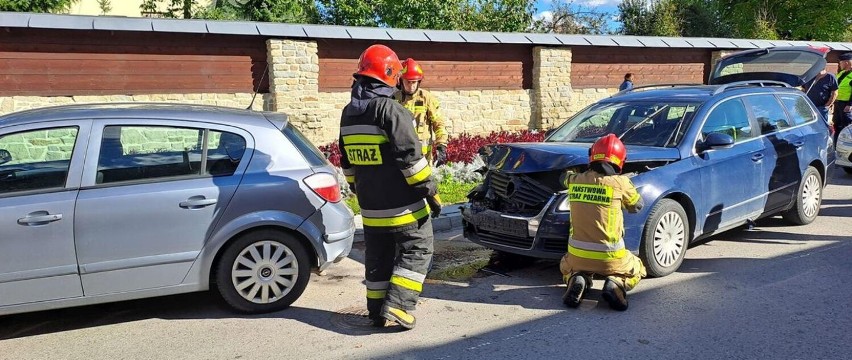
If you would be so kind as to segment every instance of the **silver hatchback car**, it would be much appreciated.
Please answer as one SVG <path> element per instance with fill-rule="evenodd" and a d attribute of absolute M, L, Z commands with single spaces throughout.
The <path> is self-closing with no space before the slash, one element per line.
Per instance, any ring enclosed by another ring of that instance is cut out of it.
<path fill-rule="evenodd" d="M 334 167 L 299 131 L 288 123 L 285 114 L 189 105 L 135 104 L 72 105 L 25 111 L 0 117 L 0 315 L 214 289 L 237 311 L 255 313 L 285 309 L 303 293 L 312 271 L 319 271 L 346 257 L 351 250 L 355 229 L 352 211 L 343 203 Z"/>

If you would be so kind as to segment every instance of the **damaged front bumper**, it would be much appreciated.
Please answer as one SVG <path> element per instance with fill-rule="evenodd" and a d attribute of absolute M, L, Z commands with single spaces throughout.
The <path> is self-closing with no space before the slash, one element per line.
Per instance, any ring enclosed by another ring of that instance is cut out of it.
<path fill-rule="evenodd" d="M 515 216 L 488 209 L 475 211 L 469 202 L 462 209 L 462 217 L 464 236 L 475 243 L 500 251 L 539 258 L 558 259 L 562 257 L 567 250 L 567 245 L 570 223 L 570 213 L 566 211 L 557 211 L 558 206 L 565 198 L 565 193 L 558 193 L 553 195 L 539 213 L 533 216 Z"/>

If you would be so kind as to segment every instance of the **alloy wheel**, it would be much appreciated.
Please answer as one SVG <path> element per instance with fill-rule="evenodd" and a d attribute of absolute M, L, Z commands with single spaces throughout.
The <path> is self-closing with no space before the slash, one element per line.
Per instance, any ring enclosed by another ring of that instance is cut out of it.
<path fill-rule="evenodd" d="M 231 272 L 232 283 L 240 296 L 253 303 L 262 304 L 274 303 L 291 291 L 299 275 L 299 264 L 292 250 L 288 247 L 276 241 L 258 241 L 244 248 L 239 254 L 233 264 Z"/>
<path fill-rule="evenodd" d="M 654 256 L 657 263 L 663 267 L 668 267 L 673 265 L 679 258 L 685 248 L 686 236 L 686 229 L 684 221 L 678 213 L 672 211 L 664 214 L 660 219 L 654 231 Z"/>
<path fill-rule="evenodd" d="M 804 215 L 810 218 L 815 217 L 819 209 L 821 194 L 821 185 L 818 176 L 811 174 L 806 178 L 802 194 L 802 200 Z"/>

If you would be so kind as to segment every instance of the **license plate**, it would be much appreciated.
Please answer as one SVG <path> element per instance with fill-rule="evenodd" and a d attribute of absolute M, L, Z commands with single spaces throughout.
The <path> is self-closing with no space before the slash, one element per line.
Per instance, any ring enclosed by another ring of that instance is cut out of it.
<path fill-rule="evenodd" d="M 528 225 L 526 220 L 508 218 L 502 217 L 498 214 L 493 212 L 482 212 L 473 216 L 473 223 L 482 230 L 518 237 L 522 237 L 524 238 L 528 236 Z"/>

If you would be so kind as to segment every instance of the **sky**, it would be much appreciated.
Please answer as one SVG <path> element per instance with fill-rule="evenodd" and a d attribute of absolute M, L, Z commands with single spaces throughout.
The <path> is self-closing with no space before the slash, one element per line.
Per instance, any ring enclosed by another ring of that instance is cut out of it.
<path fill-rule="evenodd" d="M 617 7 L 623 0 L 574 0 L 574 4 L 588 8 L 592 8 L 599 11 L 609 13 L 613 15 L 617 15 Z M 552 8 L 552 4 L 555 0 L 537 0 L 535 5 L 536 11 L 535 18 L 547 17 L 551 15 L 550 9 Z M 615 19 L 611 19 L 608 25 L 612 28 L 617 26 L 620 24 Z M 564 4 L 570 2 L 570 0 L 563 0 Z"/>

